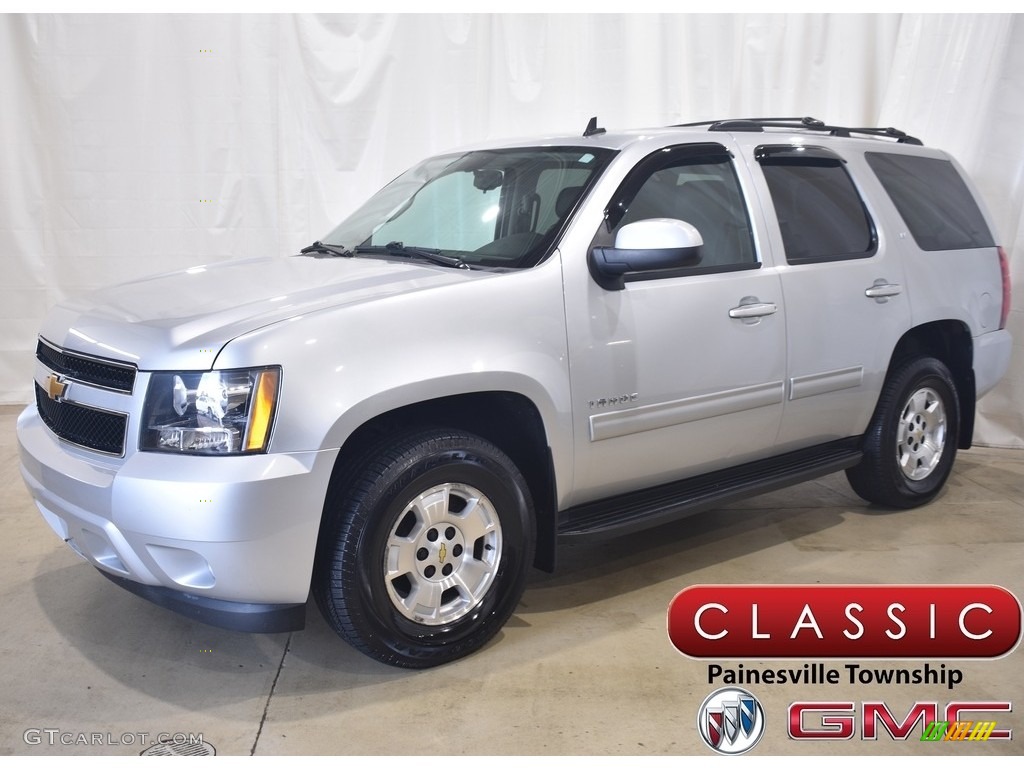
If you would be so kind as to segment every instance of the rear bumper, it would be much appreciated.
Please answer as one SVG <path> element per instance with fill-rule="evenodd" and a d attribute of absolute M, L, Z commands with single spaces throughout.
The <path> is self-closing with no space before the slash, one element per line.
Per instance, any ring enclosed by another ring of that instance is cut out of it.
<path fill-rule="evenodd" d="M 1012 348 L 1012 337 L 1006 329 L 983 334 L 974 339 L 974 359 L 973 364 L 975 377 L 976 395 L 979 398 L 994 388 L 1008 370 Z"/>

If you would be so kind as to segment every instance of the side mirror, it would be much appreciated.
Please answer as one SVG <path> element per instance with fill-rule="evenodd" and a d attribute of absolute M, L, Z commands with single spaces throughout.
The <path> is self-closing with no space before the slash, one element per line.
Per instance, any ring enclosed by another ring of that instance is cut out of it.
<path fill-rule="evenodd" d="M 589 264 L 591 273 L 597 283 L 606 290 L 622 290 L 626 281 L 674 276 L 680 270 L 696 266 L 700 263 L 703 240 L 698 230 L 689 223 L 675 219 L 659 218 L 638 221 L 624 226 L 617 232 L 614 248 L 595 247 L 590 254 Z"/>

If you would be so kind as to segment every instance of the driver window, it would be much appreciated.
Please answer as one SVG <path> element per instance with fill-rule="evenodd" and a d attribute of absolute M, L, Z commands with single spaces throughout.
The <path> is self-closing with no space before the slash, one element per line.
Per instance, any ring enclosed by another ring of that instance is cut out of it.
<path fill-rule="evenodd" d="M 703 243 L 701 264 L 694 270 L 705 271 L 756 266 L 757 262 L 750 223 L 744 199 L 730 159 L 724 153 L 721 157 L 704 155 L 696 158 L 677 158 L 675 162 L 666 166 L 657 165 L 642 179 L 634 196 L 625 205 L 623 214 L 612 230 L 613 237 L 623 225 L 650 218 L 669 218 L 682 220 L 694 226 L 701 234 Z M 631 184 L 626 184 L 636 189 L 637 179 Z"/>

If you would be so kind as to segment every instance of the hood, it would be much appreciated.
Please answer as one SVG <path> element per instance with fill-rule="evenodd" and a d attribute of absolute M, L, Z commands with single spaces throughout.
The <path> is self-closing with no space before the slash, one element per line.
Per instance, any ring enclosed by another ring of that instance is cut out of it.
<path fill-rule="evenodd" d="M 220 349 L 231 339 L 261 327 L 320 310 L 494 275 L 420 264 L 361 258 L 272 257 L 225 262 L 151 277 L 108 288 L 62 302 L 49 313 L 40 334 L 53 344 L 87 354 L 134 363 L 141 370 L 203 370 L 211 367 Z"/>

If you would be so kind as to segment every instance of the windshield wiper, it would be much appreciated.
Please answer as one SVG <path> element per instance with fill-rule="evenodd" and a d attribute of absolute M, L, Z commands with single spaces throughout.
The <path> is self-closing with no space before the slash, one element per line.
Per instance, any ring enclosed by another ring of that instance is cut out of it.
<path fill-rule="evenodd" d="M 354 256 L 353 252 L 341 246 L 336 246 L 324 243 L 318 240 L 311 245 L 301 249 L 300 254 L 306 254 L 313 253 L 350 258 Z"/>
<path fill-rule="evenodd" d="M 440 250 L 409 246 L 405 246 L 402 242 L 393 241 L 383 246 L 360 246 L 355 249 L 355 253 L 365 253 L 382 254 L 422 259 L 441 266 L 463 269 L 470 269 L 469 265 L 460 258 L 443 254 Z"/>

